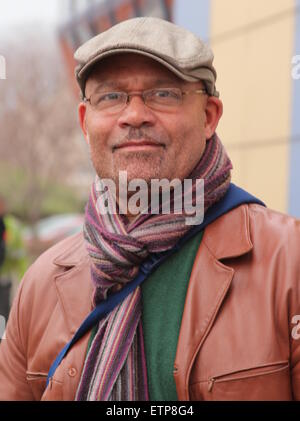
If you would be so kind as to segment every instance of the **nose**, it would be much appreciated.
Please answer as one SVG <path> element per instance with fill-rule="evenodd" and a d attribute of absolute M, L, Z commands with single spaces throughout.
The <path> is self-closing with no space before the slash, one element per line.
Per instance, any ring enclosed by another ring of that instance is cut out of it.
<path fill-rule="evenodd" d="M 155 124 L 156 119 L 155 115 L 150 108 L 146 106 L 141 96 L 133 96 L 129 99 L 128 103 L 120 115 L 118 121 L 119 126 L 122 128 L 134 127 L 151 126 Z"/>

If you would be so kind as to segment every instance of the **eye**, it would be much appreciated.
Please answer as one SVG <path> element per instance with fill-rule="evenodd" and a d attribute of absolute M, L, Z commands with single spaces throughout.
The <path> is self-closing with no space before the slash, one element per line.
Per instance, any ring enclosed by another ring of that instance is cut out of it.
<path fill-rule="evenodd" d="M 108 102 L 106 101 L 113 102 L 118 101 L 122 98 L 122 94 L 118 92 L 110 92 L 104 94 L 102 93 L 98 95 L 97 101 L 98 103 L 103 102 Z"/>
<path fill-rule="evenodd" d="M 167 100 L 176 101 L 180 99 L 180 92 L 174 89 L 157 89 L 152 92 L 153 99 L 154 98 L 158 100 Z"/>
<path fill-rule="evenodd" d="M 154 92 L 155 94 L 155 96 L 162 98 L 167 98 L 171 96 L 172 96 L 172 92 L 168 90 L 158 90 Z"/>

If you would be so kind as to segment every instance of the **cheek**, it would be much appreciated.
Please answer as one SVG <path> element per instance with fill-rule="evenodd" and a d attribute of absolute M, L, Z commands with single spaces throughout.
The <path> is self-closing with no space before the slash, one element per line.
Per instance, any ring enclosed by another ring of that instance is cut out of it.
<path fill-rule="evenodd" d="M 87 116 L 86 123 L 87 135 L 89 142 L 90 158 L 95 169 L 97 174 L 104 177 L 109 176 L 108 171 L 110 163 L 110 157 L 108 145 L 108 138 L 110 133 L 110 129 L 108 125 L 103 121 L 101 121 L 93 116 Z"/>
<path fill-rule="evenodd" d="M 104 153 L 105 151 L 105 144 L 108 138 L 111 131 L 111 126 L 106 121 L 102 119 L 96 118 L 92 115 L 88 115 L 86 121 L 86 127 L 88 135 L 90 141 L 90 145 L 91 149 L 100 149 L 100 147 Z"/>
<path fill-rule="evenodd" d="M 203 154 L 206 145 L 205 130 L 204 132 L 205 126 L 203 117 L 199 114 L 185 121 L 177 121 L 174 131 L 174 153 L 176 157 L 178 168 L 182 174 L 186 175 L 191 172 L 193 168 L 197 165 Z"/>
<path fill-rule="evenodd" d="M 195 115 L 194 118 L 189 118 L 185 120 L 178 118 L 174 123 L 172 129 L 172 137 L 175 149 L 181 151 L 185 156 L 194 154 L 199 148 L 203 144 L 205 140 L 204 125 L 203 119 L 199 115 Z"/>

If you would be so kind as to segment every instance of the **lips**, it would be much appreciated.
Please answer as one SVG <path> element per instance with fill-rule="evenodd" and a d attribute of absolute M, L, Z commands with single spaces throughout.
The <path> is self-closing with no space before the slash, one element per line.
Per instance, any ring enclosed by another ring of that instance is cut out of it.
<path fill-rule="evenodd" d="M 114 149 L 130 148 L 147 147 L 160 147 L 165 145 L 159 143 L 153 142 L 147 140 L 143 141 L 139 140 L 140 141 L 128 141 L 120 145 L 116 146 L 115 147 Z"/>

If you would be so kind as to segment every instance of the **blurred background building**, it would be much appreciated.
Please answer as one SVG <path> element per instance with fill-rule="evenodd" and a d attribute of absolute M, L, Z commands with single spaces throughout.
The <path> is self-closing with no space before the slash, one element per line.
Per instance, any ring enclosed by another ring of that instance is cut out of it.
<path fill-rule="evenodd" d="M 262 2 L 258 0 L 85 0 L 65 0 L 61 6 L 63 21 L 59 31 L 59 37 L 69 75 L 75 89 L 73 52 L 78 46 L 91 37 L 116 23 L 134 16 L 151 15 L 170 20 L 191 30 L 211 45 L 215 55 L 215 64 L 218 74 L 217 86 L 224 104 L 224 113 L 217 132 L 225 144 L 234 164 L 233 181 L 264 200 L 269 207 L 300 217 L 300 80 L 292 77 L 293 71 L 292 57 L 300 55 L 300 0 L 267 0 Z"/>

